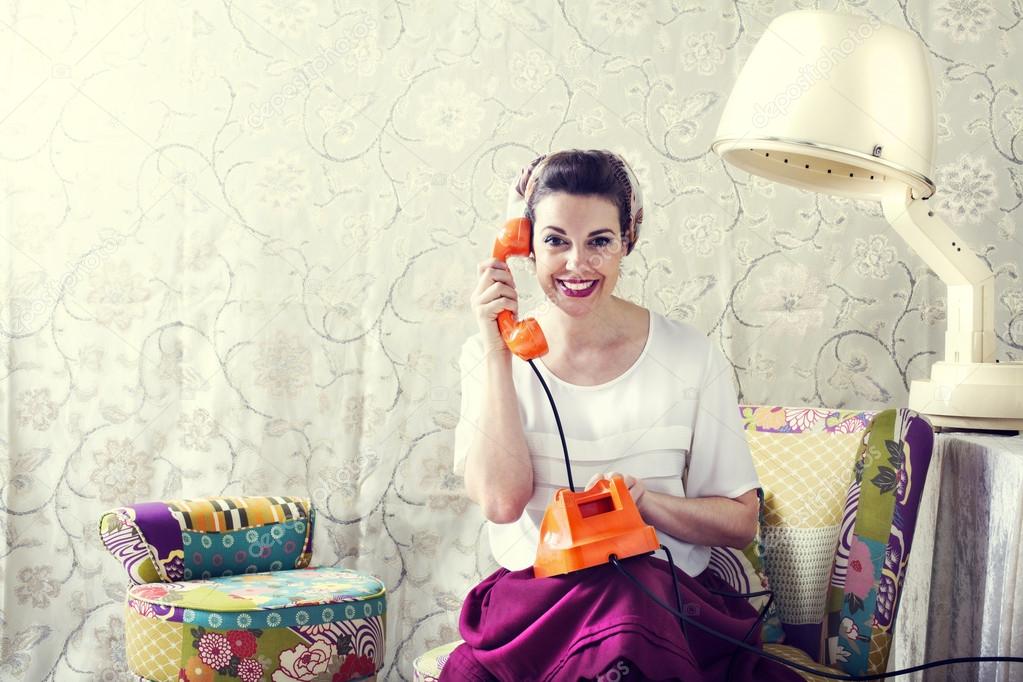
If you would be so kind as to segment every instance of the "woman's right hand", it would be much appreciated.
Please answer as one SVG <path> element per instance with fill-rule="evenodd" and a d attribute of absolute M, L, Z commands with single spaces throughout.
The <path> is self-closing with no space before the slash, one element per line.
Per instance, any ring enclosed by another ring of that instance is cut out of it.
<path fill-rule="evenodd" d="M 506 263 L 496 258 L 489 258 L 478 263 L 478 282 L 470 297 L 470 303 L 482 334 L 485 353 L 503 350 L 511 353 L 500 333 L 496 320 L 499 313 L 504 310 L 509 310 L 517 316 L 517 294 L 511 273 Z"/>

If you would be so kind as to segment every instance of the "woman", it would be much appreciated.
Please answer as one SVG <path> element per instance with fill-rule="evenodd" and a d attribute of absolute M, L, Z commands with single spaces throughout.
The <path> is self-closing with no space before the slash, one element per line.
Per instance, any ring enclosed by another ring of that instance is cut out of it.
<path fill-rule="evenodd" d="M 596 480 L 621 473 L 646 523 L 653 525 L 675 559 L 687 612 L 710 626 L 742 639 L 757 616 L 744 599 L 719 597 L 708 590 L 730 589 L 707 570 L 711 546 L 746 547 L 756 531 L 758 481 L 741 426 L 728 362 L 697 328 L 662 316 L 613 295 L 623 257 L 634 249 L 643 217 L 640 189 L 628 164 L 612 152 L 568 150 L 533 160 L 510 191 L 509 217 L 525 215 L 533 224 L 530 258 L 549 304 L 537 317 L 550 351 L 534 362 L 549 387 L 560 414 L 576 480 Z M 631 679 L 723 679 L 732 649 L 721 641 L 690 627 L 684 639 L 677 619 L 648 598 L 608 564 L 540 581 L 532 576 L 540 521 L 555 489 L 568 487 L 561 442 L 550 404 L 532 369 L 508 350 L 494 321 L 501 310 L 518 311 L 514 282 L 506 264 L 490 258 L 479 264 L 479 280 L 470 300 L 481 331 L 466 342 L 462 352 L 462 412 L 455 439 L 455 471 L 464 475 L 468 495 L 481 506 L 488 521 L 492 552 L 502 568 L 475 588 L 464 603 L 460 627 L 467 644 L 455 651 L 444 670 L 449 679 L 616 679 L 628 671 Z M 669 570 L 663 559 L 633 559 L 624 564 L 665 601 L 675 604 Z M 793 679 L 786 670 L 747 654 L 733 667 L 733 679 Z"/>

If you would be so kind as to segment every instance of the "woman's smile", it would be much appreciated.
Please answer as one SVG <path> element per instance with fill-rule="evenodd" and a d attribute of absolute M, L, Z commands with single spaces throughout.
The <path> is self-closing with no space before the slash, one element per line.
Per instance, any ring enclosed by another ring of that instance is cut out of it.
<path fill-rule="evenodd" d="M 558 290 L 564 295 L 575 298 L 581 298 L 586 297 L 594 292 L 599 284 L 599 280 L 564 280 L 555 278 Z"/>

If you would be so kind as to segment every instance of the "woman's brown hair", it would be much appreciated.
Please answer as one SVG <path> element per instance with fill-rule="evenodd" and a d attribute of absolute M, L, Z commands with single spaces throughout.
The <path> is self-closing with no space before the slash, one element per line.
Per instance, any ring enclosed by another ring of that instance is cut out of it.
<path fill-rule="evenodd" d="M 529 178 L 530 184 L 536 183 L 526 200 L 525 216 L 535 228 L 535 206 L 546 196 L 560 192 L 578 196 L 598 196 L 614 204 L 618 210 L 621 242 L 626 246 L 625 255 L 631 253 L 635 240 L 630 243 L 628 232 L 631 220 L 631 200 L 632 190 L 627 173 L 615 156 L 603 150 L 588 150 L 570 149 L 557 152 L 543 158 L 537 176 Z M 524 187 L 519 190 L 525 192 Z"/>

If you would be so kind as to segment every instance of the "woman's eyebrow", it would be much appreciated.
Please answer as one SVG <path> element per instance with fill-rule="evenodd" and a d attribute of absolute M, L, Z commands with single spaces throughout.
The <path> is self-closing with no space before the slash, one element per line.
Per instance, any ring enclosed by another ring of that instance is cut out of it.
<path fill-rule="evenodd" d="M 567 234 L 564 230 L 556 226 L 550 225 L 545 228 L 546 229 L 552 230 L 561 234 L 565 235 Z M 589 236 L 593 236 L 605 232 L 611 232 L 613 233 L 611 229 L 607 228 L 603 228 L 591 232 Z"/>

